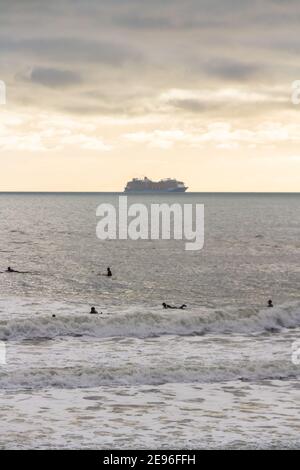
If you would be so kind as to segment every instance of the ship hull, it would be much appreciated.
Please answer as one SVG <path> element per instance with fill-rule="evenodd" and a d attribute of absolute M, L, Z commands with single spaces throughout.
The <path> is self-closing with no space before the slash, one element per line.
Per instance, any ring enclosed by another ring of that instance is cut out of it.
<path fill-rule="evenodd" d="M 187 187 L 183 187 L 183 188 L 162 189 L 125 189 L 124 192 L 127 193 L 149 193 L 153 194 L 162 193 L 184 193 L 188 189 Z"/>

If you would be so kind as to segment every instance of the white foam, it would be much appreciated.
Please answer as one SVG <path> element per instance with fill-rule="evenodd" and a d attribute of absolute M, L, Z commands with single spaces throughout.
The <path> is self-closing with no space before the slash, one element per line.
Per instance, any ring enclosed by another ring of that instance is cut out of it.
<path fill-rule="evenodd" d="M 300 326 L 300 304 L 294 303 L 259 311 L 227 309 L 220 311 L 204 309 L 188 311 L 153 312 L 137 309 L 121 313 L 108 315 L 89 315 L 57 314 L 56 318 L 52 318 L 51 315 L 39 315 L 26 319 L 16 319 L 0 322 L 0 340 L 13 340 L 43 338 L 53 338 L 61 336 L 71 336 L 84 335 L 102 338 L 109 337 L 138 337 L 143 338 L 164 335 L 202 335 L 211 333 L 224 334 L 257 334 L 265 332 L 275 332 L 285 328 L 294 328 Z"/>
<path fill-rule="evenodd" d="M 28 368 L 16 369 L 12 371 L 2 371 L 0 378 L 0 389 L 26 389 L 57 388 L 68 389 L 97 387 L 101 386 L 140 385 L 159 385 L 169 383 L 220 383 L 239 380 L 246 381 L 281 380 L 296 379 L 300 374 L 300 368 L 287 361 L 242 361 L 238 364 L 232 364 L 225 362 L 208 367 L 199 363 L 195 364 L 182 363 L 155 365 L 146 367 L 136 364 L 128 364 L 117 367 L 108 366 L 80 367 L 64 367 Z"/>

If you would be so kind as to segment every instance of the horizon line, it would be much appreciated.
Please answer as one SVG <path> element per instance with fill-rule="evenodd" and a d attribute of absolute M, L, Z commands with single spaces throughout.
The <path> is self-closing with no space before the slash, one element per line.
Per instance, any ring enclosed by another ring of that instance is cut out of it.
<path fill-rule="evenodd" d="M 299 195 L 300 191 L 296 192 L 296 191 L 287 192 L 289 191 L 192 191 L 179 193 L 173 192 L 154 192 L 150 193 L 144 192 L 136 192 L 126 193 L 123 191 L 21 191 L 15 191 L 0 191 L 0 194 L 60 194 L 117 194 L 130 196 L 131 195 L 147 195 L 151 196 L 156 195 L 168 195 L 183 196 L 197 194 L 219 194 L 224 195 L 228 194 L 251 195 L 270 195 L 274 194 L 279 195 Z"/>

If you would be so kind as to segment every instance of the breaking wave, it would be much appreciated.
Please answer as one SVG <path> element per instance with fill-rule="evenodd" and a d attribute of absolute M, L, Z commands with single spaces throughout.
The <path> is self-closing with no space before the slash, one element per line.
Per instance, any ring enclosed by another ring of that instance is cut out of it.
<path fill-rule="evenodd" d="M 135 364 L 125 365 L 119 367 L 103 366 L 86 367 L 42 368 L 17 369 L 9 372 L 3 371 L 0 377 L 0 389 L 30 389 L 53 388 L 69 389 L 82 388 L 95 388 L 101 386 L 119 386 L 162 385 L 168 383 L 218 383 L 238 380 L 243 381 L 286 380 L 297 379 L 300 375 L 300 368 L 286 361 L 263 362 L 243 361 L 239 364 L 231 365 L 227 363 L 219 364 L 212 367 L 199 364 L 164 364 L 147 367 Z"/>
<path fill-rule="evenodd" d="M 55 319 L 50 316 L 36 316 L 35 318 L 0 321 L 0 339 L 5 341 L 14 340 L 45 338 L 50 339 L 62 336 L 89 336 L 102 338 L 113 337 L 137 337 L 144 338 L 165 335 L 203 335 L 212 333 L 219 334 L 258 334 L 268 332 L 277 332 L 283 329 L 295 328 L 300 326 L 300 305 L 295 303 L 258 311 L 236 310 L 209 310 L 204 308 L 199 310 L 162 312 L 132 311 L 107 315 L 64 315 L 56 314 Z"/>

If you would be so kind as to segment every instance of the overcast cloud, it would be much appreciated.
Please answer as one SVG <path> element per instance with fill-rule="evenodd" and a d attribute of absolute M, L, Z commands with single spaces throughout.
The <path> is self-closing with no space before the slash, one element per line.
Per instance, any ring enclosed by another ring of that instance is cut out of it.
<path fill-rule="evenodd" d="M 300 13 L 300 3 L 292 0 L 283 1 L 269 0 L 262 1 L 208 0 L 171 0 L 157 1 L 130 0 L 88 1 L 83 0 L 52 2 L 47 3 L 36 0 L 1 0 L 0 35 L 0 62 L 2 78 L 11 84 L 17 83 L 18 91 L 10 98 L 19 104 L 31 102 L 38 106 L 40 100 L 38 87 L 61 88 L 62 94 L 57 101 L 43 89 L 43 105 L 48 101 L 51 108 L 74 110 L 82 108 L 94 115 L 97 108 L 100 114 L 123 111 L 127 113 L 162 111 L 159 101 L 152 101 L 152 107 L 144 105 L 148 98 L 174 88 L 211 88 L 221 86 L 225 81 L 227 86 L 243 86 L 257 91 L 263 85 L 285 85 L 296 78 L 300 43 L 298 36 Z M 185 102 L 183 107 L 174 102 L 175 111 L 189 109 L 201 112 L 209 111 L 206 103 Z M 76 95 L 71 106 L 65 91 L 66 86 L 76 88 Z M 93 102 L 91 95 L 100 89 L 102 96 Z M 129 103 L 126 97 L 129 92 L 136 97 Z M 115 92 L 120 86 L 124 86 L 124 95 Z M 86 98 L 88 92 L 91 100 L 87 103 Z"/>

